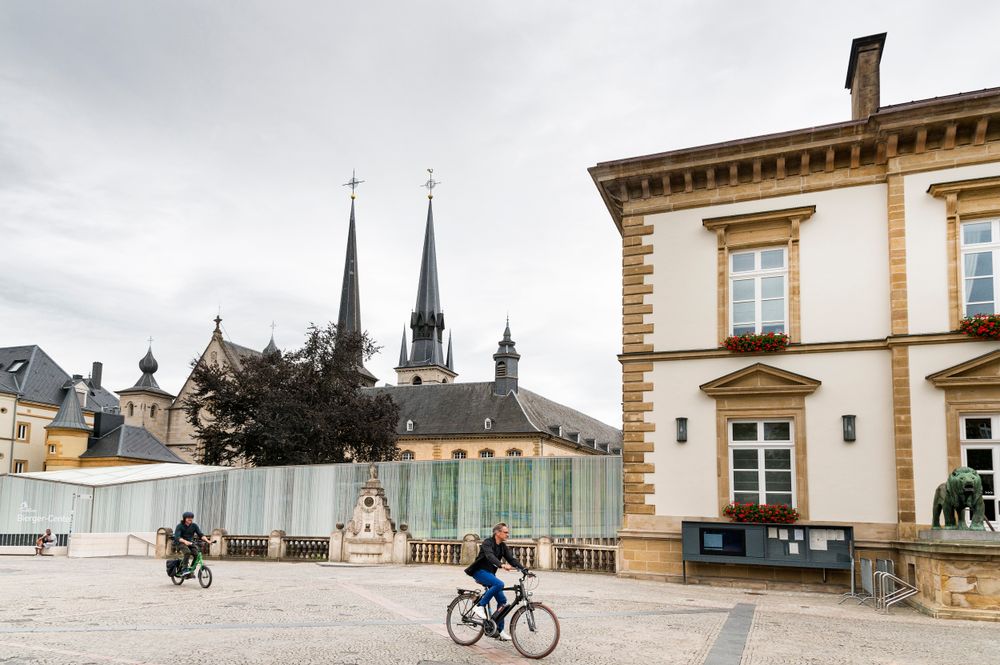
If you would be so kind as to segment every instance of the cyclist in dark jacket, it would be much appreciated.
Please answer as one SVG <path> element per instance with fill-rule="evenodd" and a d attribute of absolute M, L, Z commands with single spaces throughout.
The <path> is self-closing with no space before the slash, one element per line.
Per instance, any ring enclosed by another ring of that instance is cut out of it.
<path fill-rule="evenodd" d="M 182 521 L 176 526 L 173 536 L 175 546 L 184 553 L 181 570 L 183 574 L 191 571 L 188 570 L 189 563 L 194 561 L 198 551 L 198 545 L 194 544 L 196 539 L 205 539 L 204 535 L 201 531 L 198 525 L 193 522 L 194 516 L 193 512 L 185 512 L 182 517 Z"/>
<path fill-rule="evenodd" d="M 486 607 L 492 598 L 496 598 L 499 612 L 508 602 L 503 592 L 504 583 L 495 574 L 499 567 L 507 571 L 515 569 L 523 570 L 523 566 L 519 563 L 505 543 L 509 536 L 509 527 L 504 523 L 498 523 L 493 528 L 492 536 L 482 542 L 477 559 L 464 571 L 479 583 L 489 588 L 474 609 L 475 616 L 484 621 L 487 617 Z M 510 635 L 504 629 L 504 623 L 501 619 L 498 623 L 499 635 L 500 640 L 510 640 Z"/>

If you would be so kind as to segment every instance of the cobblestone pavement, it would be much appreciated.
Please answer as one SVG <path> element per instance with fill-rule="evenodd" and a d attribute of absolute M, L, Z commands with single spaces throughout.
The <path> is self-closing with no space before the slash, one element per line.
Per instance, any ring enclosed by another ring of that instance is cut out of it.
<path fill-rule="evenodd" d="M 446 636 L 444 614 L 457 586 L 470 585 L 459 567 L 419 566 L 352 567 L 258 562 L 210 562 L 216 579 L 208 591 L 189 581 L 176 588 L 165 575 L 163 561 L 134 558 L 79 559 L 0 556 L 0 664 L 100 664 L 275 663 L 355 665 L 393 663 L 416 665 L 471 663 L 524 663 L 510 644 L 484 638 L 474 647 L 459 647 Z M 630 580 L 610 576 L 542 572 L 535 598 L 553 607 L 563 625 L 560 645 L 544 662 L 556 664 L 659 663 L 709 665 L 750 665 L 780 663 L 964 664 L 972 653 L 979 662 L 1000 662 L 1000 631 L 988 623 L 933 620 L 902 607 L 885 616 L 825 594 L 750 591 Z"/>

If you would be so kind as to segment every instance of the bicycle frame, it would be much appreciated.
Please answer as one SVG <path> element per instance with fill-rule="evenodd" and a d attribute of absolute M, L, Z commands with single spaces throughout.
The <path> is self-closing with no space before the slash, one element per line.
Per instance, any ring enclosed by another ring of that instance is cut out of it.
<path fill-rule="evenodd" d="M 523 574 L 516 586 L 504 587 L 502 591 L 513 591 L 515 595 L 513 602 L 510 602 L 501 609 L 490 616 L 490 619 L 493 623 L 498 625 L 500 621 L 505 620 L 508 615 L 523 602 L 527 601 L 529 595 L 524 588 L 524 578 Z M 529 622 L 534 628 L 534 618 L 531 609 L 530 603 L 528 603 L 529 615 Z M 481 598 L 485 591 L 480 590 L 477 595 Z M 459 593 L 464 592 L 460 588 Z"/>

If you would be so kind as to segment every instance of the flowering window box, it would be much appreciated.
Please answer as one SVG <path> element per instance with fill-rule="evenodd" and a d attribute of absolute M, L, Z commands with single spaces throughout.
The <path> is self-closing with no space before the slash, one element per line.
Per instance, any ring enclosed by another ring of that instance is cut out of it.
<path fill-rule="evenodd" d="M 986 339 L 1000 339 L 1000 315 L 996 314 L 976 314 L 976 315 L 963 318 L 960 322 L 959 327 L 959 331 L 971 337 Z"/>
<path fill-rule="evenodd" d="M 724 508 L 723 514 L 734 522 L 784 524 L 790 524 L 796 522 L 799 518 L 799 513 L 792 507 L 782 504 L 731 503 Z"/>
<path fill-rule="evenodd" d="M 730 351 L 738 353 L 762 353 L 783 351 L 789 344 L 789 336 L 784 333 L 770 333 L 758 334 L 748 333 L 743 335 L 727 337 L 723 342 L 723 346 Z"/>

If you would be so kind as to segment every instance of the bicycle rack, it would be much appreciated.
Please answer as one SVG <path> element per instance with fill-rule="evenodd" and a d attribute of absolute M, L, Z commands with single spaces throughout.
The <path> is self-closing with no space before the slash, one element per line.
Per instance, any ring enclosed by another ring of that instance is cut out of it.
<path fill-rule="evenodd" d="M 875 610 L 887 614 L 890 607 L 917 594 L 917 588 L 888 571 L 876 571 L 874 575 L 875 597 Z"/>

